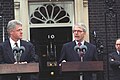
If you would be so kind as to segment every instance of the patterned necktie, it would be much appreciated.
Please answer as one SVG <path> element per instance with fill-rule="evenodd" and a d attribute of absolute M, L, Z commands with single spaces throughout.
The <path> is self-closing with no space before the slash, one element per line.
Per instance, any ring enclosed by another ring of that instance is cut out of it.
<path fill-rule="evenodd" d="M 80 56 L 80 61 L 83 62 L 83 58 L 84 54 L 80 49 L 79 58 Z M 78 42 L 78 45 L 81 46 L 82 45 L 81 42 Z"/>
<path fill-rule="evenodd" d="M 82 45 L 81 42 L 78 42 L 78 45 L 81 46 Z"/>

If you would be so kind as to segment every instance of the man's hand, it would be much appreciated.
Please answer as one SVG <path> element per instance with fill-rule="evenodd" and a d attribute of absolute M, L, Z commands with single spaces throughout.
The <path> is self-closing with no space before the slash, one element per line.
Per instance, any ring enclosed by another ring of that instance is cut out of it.
<path fill-rule="evenodd" d="M 27 64 L 27 62 L 16 62 L 13 64 Z"/>

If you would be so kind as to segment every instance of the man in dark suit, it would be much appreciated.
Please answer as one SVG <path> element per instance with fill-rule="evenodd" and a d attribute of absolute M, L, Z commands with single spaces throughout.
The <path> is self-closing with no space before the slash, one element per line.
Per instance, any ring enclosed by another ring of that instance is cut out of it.
<path fill-rule="evenodd" d="M 60 57 L 59 62 L 60 63 L 64 61 L 70 62 L 75 61 L 84 61 L 82 62 L 87 61 L 96 61 L 97 59 L 97 52 L 96 48 L 93 44 L 89 43 L 88 42 L 84 40 L 86 32 L 86 30 L 87 30 L 85 25 L 83 23 L 79 23 L 75 25 L 74 24 L 73 30 L 74 38 L 75 40 L 64 44 L 62 48 Z M 82 80 L 93 80 L 92 74 L 90 73 L 83 73 L 82 76 Z M 86 49 L 85 52 L 79 50 L 79 52 L 76 51 L 75 48 L 76 45 L 79 45 L 79 43 L 82 45 L 84 45 Z M 72 75 L 67 77 L 66 79 L 71 80 L 80 80 L 80 78 L 79 78 L 77 74 L 77 76 L 72 74 Z M 76 78 L 74 77 L 72 76 L 76 76 Z"/>
<path fill-rule="evenodd" d="M 15 55 L 13 51 L 13 50 L 16 46 L 15 43 L 17 43 L 17 47 L 21 48 L 19 47 L 23 46 L 24 48 L 24 50 L 21 55 L 20 59 L 19 64 L 26 64 L 31 62 L 35 62 L 36 60 L 36 56 L 34 46 L 32 45 L 33 44 L 24 40 L 22 40 L 22 34 L 23 36 L 22 27 L 22 23 L 20 21 L 16 20 L 12 20 L 10 21 L 9 22 L 7 26 L 7 29 L 9 37 L 9 38 L 2 43 L 0 45 L 0 63 L 3 64 L 17 64 L 17 63 L 15 59 L 16 56 Z M 4 75 L 2 76 L 2 80 L 17 80 L 17 78 L 18 74 L 12 74 L 10 75 Z M 31 79 L 30 76 L 31 75 L 25 74 L 19 74 L 20 77 L 21 75 L 21 80 L 29 80 Z"/>
<path fill-rule="evenodd" d="M 110 68 L 109 73 L 109 80 L 120 80 L 120 37 L 118 40 L 117 38 L 115 45 L 116 51 L 113 52 L 109 54 L 109 61 L 110 66 L 109 70 Z"/>

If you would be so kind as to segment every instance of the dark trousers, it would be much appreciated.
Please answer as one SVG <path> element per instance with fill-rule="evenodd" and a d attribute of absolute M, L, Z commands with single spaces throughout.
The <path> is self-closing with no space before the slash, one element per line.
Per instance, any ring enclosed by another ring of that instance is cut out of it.
<path fill-rule="evenodd" d="M 92 73 L 86 72 L 88 73 L 79 74 L 81 73 L 65 73 L 61 76 L 63 76 L 63 80 L 80 80 L 80 74 L 82 76 L 83 80 L 94 80 Z"/>
<path fill-rule="evenodd" d="M 31 80 L 31 76 L 28 74 L 11 74 L 7 75 L 1 75 L 1 80 L 18 80 L 18 77 L 20 77 L 20 80 Z"/>

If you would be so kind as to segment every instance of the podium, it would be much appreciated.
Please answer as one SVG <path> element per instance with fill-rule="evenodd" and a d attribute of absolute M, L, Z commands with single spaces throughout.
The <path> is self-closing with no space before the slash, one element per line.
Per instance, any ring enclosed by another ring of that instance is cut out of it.
<path fill-rule="evenodd" d="M 104 71 L 103 65 L 103 61 L 85 61 L 83 62 L 65 62 L 61 64 L 61 71 L 63 75 L 63 78 L 65 78 L 65 80 L 73 78 L 74 79 L 75 77 L 76 79 L 77 80 L 78 80 L 79 77 L 79 80 L 83 80 L 83 76 L 84 74 L 91 75 L 91 77 L 95 78 L 95 80 L 99 78 L 100 74 Z M 85 77 L 88 79 L 89 79 L 89 77 Z M 102 78 L 101 80 L 103 80 Z M 74 75 L 74 78 L 73 77 Z"/>
<path fill-rule="evenodd" d="M 104 70 L 103 67 L 103 61 L 87 61 L 83 62 L 66 62 L 62 63 L 61 67 L 61 71 L 64 72 L 97 72 L 95 71 L 99 72 L 97 71 L 103 71 Z"/>
<path fill-rule="evenodd" d="M 0 64 L 0 75 L 3 74 L 16 74 L 29 73 L 38 73 L 39 71 L 39 63 L 28 63 L 26 64 Z"/>

